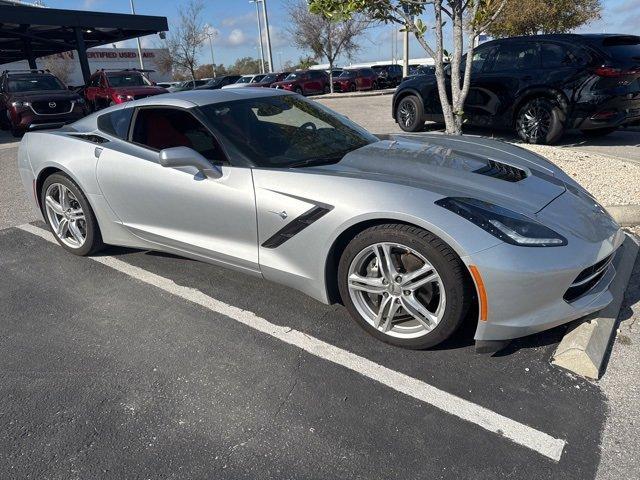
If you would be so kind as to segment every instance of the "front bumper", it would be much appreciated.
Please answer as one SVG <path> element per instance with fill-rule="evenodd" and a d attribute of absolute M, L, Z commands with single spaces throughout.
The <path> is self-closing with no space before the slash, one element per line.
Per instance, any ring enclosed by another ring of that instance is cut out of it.
<path fill-rule="evenodd" d="M 57 128 L 64 125 L 72 123 L 84 117 L 86 114 L 85 108 L 77 104 L 69 113 L 59 114 L 37 114 L 31 109 L 25 108 L 18 110 L 14 110 L 10 112 L 11 121 L 16 128 L 25 131 L 41 128 Z"/>
<path fill-rule="evenodd" d="M 467 265 L 474 265 L 481 274 L 487 300 L 487 318 L 478 322 L 475 339 L 481 341 L 508 340 L 540 332 L 582 317 L 606 307 L 613 299 L 609 287 L 615 276 L 615 257 L 602 271 L 590 288 L 578 297 L 567 300 L 563 298 L 569 289 L 584 270 L 615 254 L 624 240 L 624 232 L 619 229 L 603 240 L 595 242 L 582 241 L 575 238 L 570 239 L 568 246 L 544 248 L 519 247 L 507 244 L 501 244 L 463 259 Z"/>

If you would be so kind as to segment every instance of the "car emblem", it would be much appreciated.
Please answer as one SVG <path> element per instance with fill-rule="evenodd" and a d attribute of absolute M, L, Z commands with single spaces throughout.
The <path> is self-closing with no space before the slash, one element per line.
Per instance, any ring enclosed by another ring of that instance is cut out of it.
<path fill-rule="evenodd" d="M 48 104 L 51 109 L 55 108 L 57 106 L 56 102 L 49 102 L 49 104 Z"/>

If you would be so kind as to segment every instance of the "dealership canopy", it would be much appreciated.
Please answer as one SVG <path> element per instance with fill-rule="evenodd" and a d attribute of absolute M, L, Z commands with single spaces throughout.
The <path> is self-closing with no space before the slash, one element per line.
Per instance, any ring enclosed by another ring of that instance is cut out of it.
<path fill-rule="evenodd" d="M 0 64 L 23 60 L 28 60 L 30 68 L 37 68 L 37 58 L 72 50 L 77 50 L 84 79 L 87 81 L 91 74 L 87 60 L 86 49 L 146 35 L 160 33 L 168 30 L 167 18 L 163 17 L 95 12 L 55 9 L 18 5 L 12 2 L 0 1 Z"/>

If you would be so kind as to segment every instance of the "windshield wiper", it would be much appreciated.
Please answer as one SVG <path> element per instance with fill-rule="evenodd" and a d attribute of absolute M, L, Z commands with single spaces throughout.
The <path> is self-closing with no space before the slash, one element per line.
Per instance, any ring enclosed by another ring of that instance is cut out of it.
<path fill-rule="evenodd" d="M 330 164 L 339 162 L 344 156 L 352 150 L 350 149 L 343 152 L 339 152 L 328 155 L 304 160 L 292 163 L 286 166 L 289 168 L 306 167 L 306 166 Z"/>

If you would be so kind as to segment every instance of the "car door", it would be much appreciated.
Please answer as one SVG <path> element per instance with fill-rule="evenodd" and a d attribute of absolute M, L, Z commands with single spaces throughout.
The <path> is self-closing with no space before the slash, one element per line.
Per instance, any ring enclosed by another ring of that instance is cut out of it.
<path fill-rule="evenodd" d="M 482 71 L 478 73 L 473 81 L 474 94 L 467 99 L 465 109 L 472 116 L 471 122 L 475 124 L 490 125 L 506 125 L 511 123 L 511 110 L 520 93 L 540 82 L 540 56 L 537 42 L 529 41 L 502 41 L 489 58 L 485 59 Z"/>
<path fill-rule="evenodd" d="M 107 202 L 124 226 L 137 236 L 145 240 L 177 251 L 195 255 L 226 266 L 231 266 L 251 272 L 258 272 L 257 227 L 252 174 L 249 168 L 232 166 L 216 138 L 191 111 L 174 107 L 154 107 L 137 107 L 133 114 L 132 125 L 128 131 L 128 141 L 118 141 L 102 144 L 103 150 L 98 163 L 97 174 L 98 182 Z M 159 164 L 159 150 L 178 146 L 186 146 L 192 148 L 220 167 L 222 175 L 219 179 L 206 177 L 194 167 L 166 168 Z"/>

